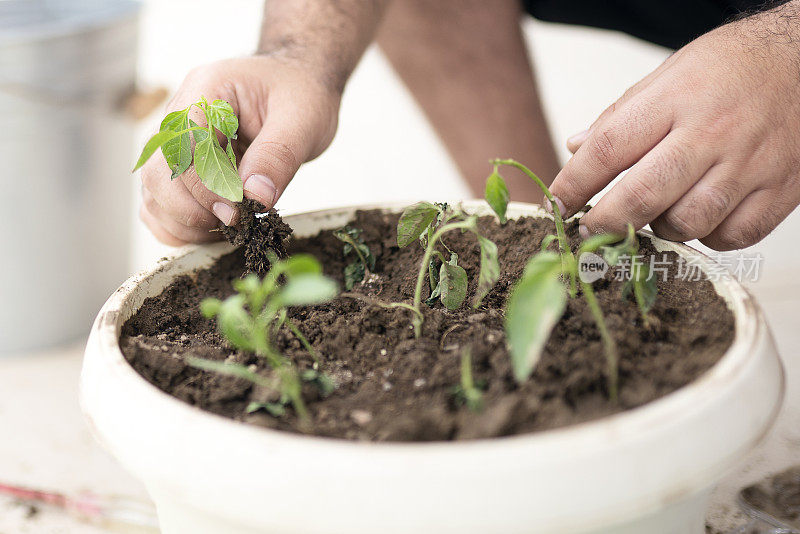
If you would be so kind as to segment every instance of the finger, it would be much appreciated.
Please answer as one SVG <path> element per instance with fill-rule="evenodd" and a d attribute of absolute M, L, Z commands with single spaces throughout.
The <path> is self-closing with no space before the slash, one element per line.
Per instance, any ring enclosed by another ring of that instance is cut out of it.
<path fill-rule="evenodd" d="M 206 209 L 195 199 L 187 188 L 183 180 L 170 178 L 169 172 L 163 172 L 167 167 L 163 156 L 160 152 L 153 156 L 153 161 L 148 163 L 141 173 L 143 194 L 145 190 L 150 195 L 146 198 L 150 202 L 157 202 L 162 212 L 182 225 L 205 230 L 215 229 L 221 221 L 229 226 L 232 221 L 221 212 L 217 215 Z"/>
<path fill-rule="evenodd" d="M 240 172 L 244 182 L 245 197 L 257 200 L 268 209 L 272 208 L 303 162 L 307 160 L 314 149 L 304 125 L 296 123 L 296 119 L 285 111 L 277 111 L 283 109 L 290 110 L 293 106 L 275 106 L 275 110 L 269 114 L 263 128 L 244 154 L 240 166 Z"/>
<path fill-rule="evenodd" d="M 657 217 L 683 196 L 699 178 L 703 176 L 713 163 L 713 156 L 700 153 L 694 148 L 684 132 L 677 130 L 671 133 L 629 170 L 627 174 L 581 219 L 581 231 L 584 235 L 608 232 L 624 232 L 629 223 L 639 229 Z"/>
<path fill-rule="evenodd" d="M 765 237 L 784 219 L 790 214 L 797 205 L 800 198 L 787 198 L 784 192 L 774 189 L 759 189 L 747 195 L 741 203 L 709 234 L 700 241 L 707 246 L 718 251 L 734 250 L 749 247 L 759 242 Z"/>
<path fill-rule="evenodd" d="M 199 243 L 203 243 L 215 241 L 221 238 L 220 232 L 214 232 L 209 230 L 185 225 L 179 222 L 166 212 L 147 189 L 143 188 L 142 194 L 143 198 L 143 205 L 152 216 L 160 223 L 163 228 L 173 236 L 184 242 Z"/>
<path fill-rule="evenodd" d="M 672 115 L 665 107 L 664 103 L 645 98 L 637 98 L 627 104 L 594 129 L 586 141 L 555 178 L 550 189 L 553 195 L 559 198 L 565 207 L 567 217 L 572 215 L 614 179 L 620 173 L 632 165 L 646 154 L 668 134 L 672 125 Z"/>
<path fill-rule="evenodd" d="M 634 97 L 650 86 L 658 77 L 672 67 L 682 51 L 677 51 L 669 56 L 661 65 L 638 82 L 626 90 L 621 97 L 605 109 L 592 124 L 589 128 L 581 132 L 570 137 L 567 141 L 567 147 L 570 152 L 574 154 L 586 140 L 597 125 L 606 120 L 611 115 Z"/>
<path fill-rule="evenodd" d="M 650 224 L 653 231 L 660 238 L 675 241 L 686 241 L 706 237 L 732 212 L 754 188 L 747 183 L 755 183 L 748 180 L 739 180 L 740 175 L 728 165 L 716 164 L 688 192 Z"/>
<path fill-rule="evenodd" d="M 174 236 L 164 229 L 160 223 L 147 209 L 143 204 L 140 208 L 139 214 L 140 218 L 156 238 L 157 240 L 166 245 L 176 247 L 188 244 Z"/>

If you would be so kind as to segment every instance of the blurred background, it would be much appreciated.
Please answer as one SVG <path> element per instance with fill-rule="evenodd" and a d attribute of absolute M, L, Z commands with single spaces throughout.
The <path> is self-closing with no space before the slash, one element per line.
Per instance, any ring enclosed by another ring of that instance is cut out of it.
<path fill-rule="evenodd" d="M 90 490 L 145 497 L 141 489 L 92 442 L 77 407 L 77 386 L 82 348 L 93 317 L 105 299 L 127 276 L 172 251 L 155 240 L 138 220 L 139 181 L 130 171 L 140 147 L 159 125 L 163 109 L 158 97 L 172 93 L 193 66 L 254 51 L 263 6 L 259 0 L 145 0 L 139 3 L 119 0 L 0 0 L 0 178 L 5 204 L 0 213 L 0 421 L 0 481 L 68 491 Z M 428 198 L 454 199 L 469 196 L 456 170 L 422 114 L 379 52 L 371 47 L 348 84 L 341 111 L 339 131 L 332 145 L 319 159 L 304 165 L 276 207 L 285 214 L 334 206 L 379 201 L 416 200 L 423 184 Z M 670 51 L 612 32 L 527 21 L 525 26 L 548 118 L 564 162 L 568 156 L 563 140 L 586 128 L 607 105 L 665 60 Z M 732 498 L 737 487 L 785 465 L 800 445 L 800 387 L 795 313 L 800 299 L 800 253 L 792 241 L 800 230 L 800 212 L 796 210 L 769 238 L 747 252 L 764 256 L 760 279 L 750 285 L 767 312 L 792 378 L 783 421 L 761 449 L 719 489 L 708 520 L 721 530 L 742 522 Z M 12 499 L 0 497 L 0 533 L 102 532 L 47 510 L 35 514 Z M 221 39 L 197 39 L 214 31 L 214 27 L 236 28 Z"/>

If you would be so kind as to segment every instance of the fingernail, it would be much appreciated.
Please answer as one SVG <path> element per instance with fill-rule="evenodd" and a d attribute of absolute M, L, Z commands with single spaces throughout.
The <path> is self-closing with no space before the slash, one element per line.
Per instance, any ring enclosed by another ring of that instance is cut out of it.
<path fill-rule="evenodd" d="M 563 203 L 558 197 L 554 196 L 553 199 L 557 206 L 562 217 L 566 215 L 565 207 Z M 551 201 L 545 197 L 543 202 L 545 210 L 550 214 L 553 215 L 553 210 Z"/>
<path fill-rule="evenodd" d="M 566 216 L 566 211 L 564 203 L 561 201 L 559 197 L 555 196 L 554 195 L 554 200 L 562 216 Z"/>
<path fill-rule="evenodd" d="M 590 233 L 588 229 L 585 225 L 580 225 L 579 228 L 579 233 L 582 239 L 586 240 L 590 237 Z"/>
<path fill-rule="evenodd" d="M 568 138 L 567 143 L 568 147 L 582 144 L 588 137 L 589 133 L 589 128 L 583 131 L 572 136 Z"/>
<path fill-rule="evenodd" d="M 233 208 L 227 204 L 222 202 L 217 202 L 212 205 L 212 213 L 219 218 L 221 222 L 227 226 L 231 225 L 235 212 Z"/>
<path fill-rule="evenodd" d="M 250 176 L 244 185 L 244 190 L 249 193 L 263 204 L 267 208 L 273 207 L 277 191 L 273 181 L 269 178 L 263 175 L 254 174 Z"/>

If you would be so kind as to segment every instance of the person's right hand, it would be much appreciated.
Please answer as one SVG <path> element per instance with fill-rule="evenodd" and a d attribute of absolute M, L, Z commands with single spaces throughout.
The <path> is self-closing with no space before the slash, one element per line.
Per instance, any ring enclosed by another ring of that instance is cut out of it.
<path fill-rule="evenodd" d="M 313 77 L 308 65 L 273 56 L 256 56 L 223 61 L 193 70 L 187 77 L 167 107 L 167 112 L 184 109 L 204 96 L 209 100 L 222 99 L 230 103 L 239 117 L 240 127 L 233 146 L 239 160 L 239 173 L 243 180 L 245 197 L 257 200 L 270 209 L 283 192 L 301 164 L 318 156 L 329 146 L 336 130 L 341 93 L 323 80 Z M 171 172 L 161 152 L 157 152 L 143 168 L 141 176 L 143 201 L 139 216 L 162 243 L 176 246 L 188 243 L 200 243 L 220 239 L 220 232 L 210 232 L 221 222 L 229 226 L 237 221 L 238 211 L 235 204 L 212 193 L 203 185 L 193 167 L 175 180 L 170 180 Z M 206 125 L 203 113 L 195 107 L 189 116 L 200 125 Z"/>

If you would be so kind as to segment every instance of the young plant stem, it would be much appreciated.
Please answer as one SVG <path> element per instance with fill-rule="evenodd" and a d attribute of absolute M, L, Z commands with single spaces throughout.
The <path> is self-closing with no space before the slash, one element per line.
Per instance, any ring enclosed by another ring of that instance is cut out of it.
<path fill-rule="evenodd" d="M 320 363 L 318 355 L 313 347 L 306 337 L 302 333 L 296 325 L 291 320 L 287 318 L 285 321 L 285 323 L 290 330 L 298 339 L 306 350 L 311 356 L 314 361 L 314 366 L 318 368 L 319 362 Z"/>
<path fill-rule="evenodd" d="M 608 329 L 601 309 L 591 284 L 581 281 L 580 284 L 585 298 L 601 336 L 607 361 L 607 366 L 609 397 L 612 402 L 616 402 L 618 397 L 618 362 L 619 358 L 616 343 Z"/>
<path fill-rule="evenodd" d="M 573 255 L 572 254 L 565 232 L 563 218 L 555 198 L 541 179 L 526 166 L 512 159 L 495 159 L 490 162 L 496 167 L 502 165 L 511 166 L 521 171 L 533 180 L 542 191 L 544 195 L 550 203 L 552 209 L 561 256 L 566 258 Z M 573 298 L 577 294 L 576 280 L 574 276 L 570 276 L 570 294 Z"/>
<path fill-rule="evenodd" d="M 434 253 L 436 244 L 444 234 L 452 230 L 461 229 L 470 229 L 474 228 L 474 220 L 468 219 L 469 220 L 455 222 L 446 224 L 437 230 L 428 241 L 420 266 L 416 283 L 413 303 L 412 308 L 416 313 L 412 322 L 416 339 L 421 336 L 421 326 L 423 322 L 423 316 L 421 310 L 422 301 L 421 296 L 426 273 L 428 270 L 431 257 Z"/>

